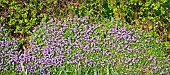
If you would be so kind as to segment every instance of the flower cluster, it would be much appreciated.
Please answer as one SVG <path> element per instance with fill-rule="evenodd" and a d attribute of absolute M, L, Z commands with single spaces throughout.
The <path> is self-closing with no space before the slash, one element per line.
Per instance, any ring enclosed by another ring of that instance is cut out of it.
<path fill-rule="evenodd" d="M 16 63 L 14 62 L 18 62 L 18 56 L 19 54 L 18 49 L 19 49 L 17 45 L 17 42 L 19 41 L 11 40 L 7 39 L 9 38 L 5 38 L 8 36 L 9 32 L 4 27 L 0 27 L 0 37 L 1 35 L 0 42 L 0 70 L 7 70 L 12 69 L 10 70 L 15 70 L 14 64 L 15 66 Z M 12 66 L 10 69 L 9 66 Z"/>
<path fill-rule="evenodd" d="M 144 32 L 138 31 L 140 30 L 132 29 L 131 31 L 126 28 L 126 26 L 118 26 L 117 24 L 113 24 L 111 28 L 106 25 L 104 26 L 98 23 L 94 24 L 89 23 L 88 17 L 83 17 L 79 18 L 73 17 L 75 18 L 67 18 L 61 21 L 57 21 L 56 23 L 51 20 L 51 22 L 47 24 L 44 24 L 35 30 L 32 39 L 30 40 L 30 44 L 31 48 L 27 51 L 24 52 L 24 54 L 18 55 L 16 51 L 16 53 L 10 52 L 6 52 L 10 46 L 11 42 L 5 41 L 7 42 L 1 41 L 1 54 L 4 53 L 1 56 L 2 65 L 4 65 L 5 60 L 8 64 L 5 65 L 17 64 L 17 66 L 12 65 L 16 70 L 22 72 L 21 63 L 23 64 L 25 69 L 32 73 L 49 74 L 50 74 L 54 73 L 52 69 L 49 68 L 54 67 L 58 67 L 64 65 L 66 66 L 67 64 L 76 65 L 80 66 L 80 65 L 85 67 L 91 65 L 96 66 L 100 66 L 104 67 L 109 65 L 113 66 L 109 69 L 115 69 L 111 72 L 118 72 L 118 70 L 124 70 L 123 75 L 127 72 L 131 74 L 137 71 L 139 71 L 143 73 L 147 72 L 148 70 L 152 73 L 156 73 L 160 72 L 162 74 L 167 74 L 169 70 L 168 67 L 168 62 L 162 62 L 157 60 L 164 60 L 157 58 L 155 53 L 151 53 L 154 51 L 158 51 L 156 52 L 161 53 L 157 56 L 159 57 L 164 54 L 161 54 L 162 51 L 158 48 L 153 48 L 152 50 L 149 46 L 153 44 L 149 44 L 154 41 L 154 39 L 148 36 L 144 37 Z M 0 66 L 2 70 L 5 66 Z M 14 51 L 12 47 L 10 51 Z M 9 57 L 6 60 L 5 57 Z M 15 43 L 12 45 L 15 46 Z M 165 64 L 167 65 L 162 65 Z M 143 69 L 146 68 L 148 69 Z"/>

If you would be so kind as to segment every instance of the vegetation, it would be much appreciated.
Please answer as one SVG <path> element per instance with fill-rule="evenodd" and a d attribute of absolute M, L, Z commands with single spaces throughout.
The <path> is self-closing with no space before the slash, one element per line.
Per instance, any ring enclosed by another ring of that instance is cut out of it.
<path fill-rule="evenodd" d="M 111 0 L 85 0 L 87 1 L 75 0 L 71 1 L 67 0 L 62 1 L 58 0 L 54 1 L 50 0 L 22 0 L 11 0 L 4 0 L 0 2 L 0 9 L 1 11 L 0 18 L 0 74 L 24 74 L 28 75 L 37 74 L 41 74 L 72 75 L 94 75 L 98 74 L 102 75 L 127 74 L 137 74 L 142 75 L 159 74 L 164 75 L 169 74 L 170 70 L 170 60 L 169 56 L 170 44 L 170 31 L 169 26 L 170 0 L 151 1 L 153 0 L 121 0 L 117 1 Z"/>

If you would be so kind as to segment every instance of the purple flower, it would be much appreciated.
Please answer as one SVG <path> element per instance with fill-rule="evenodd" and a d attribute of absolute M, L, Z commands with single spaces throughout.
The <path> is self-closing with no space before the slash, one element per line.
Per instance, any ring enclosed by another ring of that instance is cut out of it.
<path fill-rule="evenodd" d="M 166 60 L 163 61 L 165 62 L 169 62 L 170 60 L 170 59 L 166 59 Z"/>
<path fill-rule="evenodd" d="M 19 61 L 19 57 L 16 55 L 11 59 L 16 62 Z"/>
<path fill-rule="evenodd" d="M 65 23 L 63 24 L 61 25 L 65 27 L 69 26 Z"/>
<path fill-rule="evenodd" d="M 135 63 L 135 58 L 133 58 L 132 61 L 132 63 Z"/>
<path fill-rule="evenodd" d="M 153 58 L 154 63 L 156 63 L 156 57 Z"/>
<path fill-rule="evenodd" d="M 155 73 L 157 73 L 157 72 L 159 69 L 157 66 L 153 68 Z"/>
<path fill-rule="evenodd" d="M 166 68 L 166 71 L 170 70 L 168 69 L 170 68 Z"/>
<path fill-rule="evenodd" d="M 21 72 L 22 70 L 21 66 L 17 66 L 17 71 Z"/>
<path fill-rule="evenodd" d="M 78 30 L 75 28 L 73 28 L 73 31 L 76 33 Z"/>
<path fill-rule="evenodd" d="M 86 20 L 82 19 L 81 18 L 80 22 L 84 22 Z"/>
<path fill-rule="evenodd" d="M 65 18 L 64 20 L 69 20 L 68 22 L 66 21 L 58 21 L 59 26 L 57 26 L 53 24 L 47 24 L 45 25 L 41 28 L 35 30 L 35 33 L 37 30 L 39 34 L 33 36 L 30 41 L 30 47 L 31 47 L 28 51 L 24 51 L 25 55 L 23 54 L 19 55 L 15 50 L 19 49 L 16 43 L 18 41 L 13 42 L 6 40 L 8 39 L 0 40 L 0 69 L 5 69 L 5 67 L 10 68 L 12 67 L 8 67 L 8 65 L 12 65 L 13 69 L 17 70 L 21 72 L 22 70 L 21 66 L 17 64 L 24 63 L 24 67 L 30 71 L 31 73 L 34 72 L 45 74 L 50 74 L 55 73 L 48 69 L 50 69 L 50 67 L 58 67 L 63 64 L 65 65 L 70 64 L 74 65 L 73 63 L 81 65 L 85 65 L 94 64 L 97 66 L 97 64 L 103 66 L 107 64 L 107 63 L 112 65 L 114 67 L 121 67 L 125 68 L 130 71 L 132 71 L 128 73 L 130 73 L 137 70 L 128 68 L 134 65 L 138 64 L 142 64 L 143 59 L 147 57 L 148 56 L 147 52 L 144 51 L 147 50 L 147 44 L 142 44 L 147 42 L 143 41 L 140 40 L 146 40 L 144 39 L 140 39 L 141 37 L 143 38 L 143 34 L 139 33 L 138 34 L 136 30 L 131 31 L 125 28 L 127 27 L 123 26 L 125 27 L 120 27 L 116 25 L 113 25 L 113 28 L 107 28 L 106 26 L 105 30 L 101 31 L 100 32 L 101 25 L 89 24 L 86 18 L 80 18 L 74 17 L 76 18 Z M 151 56 L 147 59 L 150 61 L 152 60 L 155 62 L 153 66 L 149 65 L 152 71 L 157 72 L 164 67 L 160 64 L 159 59 L 155 59 L 158 57 Z M 69 33 L 68 37 L 65 37 L 65 31 L 66 29 L 70 29 Z M 104 33 L 106 37 L 108 34 L 108 37 L 102 38 L 104 37 L 99 35 L 102 33 L 103 34 Z M 169 59 L 164 58 L 162 59 L 166 59 L 165 63 L 169 61 Z M 86 41 L 85 45 L 82 41 Z M 149 41 L 153 39 L 146 39 L 147 40 Z M 161 67 L 157 66 L 159 64 Z M 83 22 L 83 24 L 81 23 L 79 22 Z M 68 24 L 72 23 L 72 25 Z M 6 64 L 6 65 L 2 65 L 2 64 Z M 168 69 L 165 70 L 168 71 Z M 69 21 L 74 21 L 72 22 Z M 138 47 L 141 46 L 140 48 Z M 126 62 L 124 63 L 121 62 Z M 143 65 L 138 65 L 141 66 Z M 146 71 L 145 69 L 144 72 Z M 124 73 L 126 72 L 121 72 Z"/>
<path fill-rule="evenodd" d="M 153 60 L 153 56 L 150 56 L 148 60 L 150 61 Z"/>
<path fill-rule="evenodd" d="M 163 71 L 162 70 L 160 74 L 162 75 L 166 75 L 167 73 Z"/>

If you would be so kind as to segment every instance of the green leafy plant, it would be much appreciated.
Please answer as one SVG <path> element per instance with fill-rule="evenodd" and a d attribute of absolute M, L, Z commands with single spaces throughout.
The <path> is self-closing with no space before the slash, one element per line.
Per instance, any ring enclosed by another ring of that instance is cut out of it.
<path fill-rule="evenodd" d="M 57 13 L 57 11 L 60 11 L 65 10 L 61 8 L 65 8 L 67 3 L 67 0 L 63 2 L 57 1 L 52 1 L 48 0 L 46 1 L 38 0 L 22 1 L 15 0 L 11 1 L 7 0 L 4 0 L 0 2 L 0 5 L 2 10 L 0 16 L 1 16 L 0 19 L 1 23 L 4 24 L 7 29 L 11 29 L 11 32 L 14 33 L 21 33 L 22 35 L 27 34 L 31 34 L 33 27 L 37 26 L 41 21 L 41 19 L 46 20 L 48 20 L 47 15 L 51 17 L 58 15 L 62 16 L 60 14 L 65 12 L 61 12 Z"/>
<path fill-rule="evenodd" d="M 118 1 L 116 0 L 108 0 L 104 1 L 98 0 L 87 0 L 81 4 L 75 11 L 75 13 L 79 15 L 79 16 L 83 16 L 87 15 L 92 16 L 92 15 L 96 17 L 94 19 L 102 20 L 101 17 L 105 17 L 109 18 L 110 17 L 114 17 L 114 18 L 123 20 L 131 24 L 132 25 L 136 25 L 141 28 L 144 29 L 154 30 L 159 33 L 160 36 L 161 34 L 162 40 L 168 41 L 164 38 L 167 38 L 170 33 L 169 34 L 170 30 L 169 27 L 170 19 L 169 19 L 170 17 L 169 12 L 170 14 L 169 7 L 170 1 L 166 0 L 156 1 L 148 0 L 150 1 L 136 0 L 127 0 L 129 1 L 123 0 Z M 165 31 L 167 32 L 164 32 Z"/>

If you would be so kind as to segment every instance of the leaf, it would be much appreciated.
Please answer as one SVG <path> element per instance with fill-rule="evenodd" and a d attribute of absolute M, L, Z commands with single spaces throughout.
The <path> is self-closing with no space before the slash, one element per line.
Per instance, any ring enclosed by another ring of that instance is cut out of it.
<path fill-rule="evenodd" d="M 97 75 L 97 68 L 95 68 L 94 71 L 94 75 Z"/>
<path fill-rule="evenodd" d="M 19 24 L 23 24 L 23 20 L 19 20 Z"/>
<path fill-rule="evenodd" d="M 27 19 L 24 20 L 26 24 L 28 21 L 28 19 Z"/>
<path fill-rule="evenodd" d="M 64 70 L 63 66 L 60 66 L 59 75 L 63 75 L 62 72 L 64 72 L 64 75 L 67 75 L 66 71 Z"/>
<path fill-rule="evenodd" d="M 78 71 L 78 75 L 82 75 L 81 72 L 81 66 L 79 66 Z"/>
<path fill-rule="evenodd" d="M 46 22 L 47 20 L 47 15 L 45 13 L 44 16 L 42 20 Z"/>
<path fill-rule="evenodd" d="M 107 75 L 110 75 L 109 68 L 109 64 L 107 67 Z"/>
<path fill-rule="evenodd" d="M 27 75 L 27 70 L 25 70 L 23 63 L 21 63 L 22 71 L 24 74 L 25 75 Z"/>
<path fill-rule="evenodd" d="M 152 29 L 152 26 L 149 26 L 149 29 Z"/>
<path fill-rule="evenodd" d="M 165 42 L 165 46 L 168 48 L 170 48 L 170 42 Z"/>
<path fill-rule="evenodd" d="M 168 36 L 169 40 L 170 38 L 170 33 Z"/>
<path fill-rule="evenodd" d="M 88 69 L 85 74 L 86 75 L 90 75 L 88 73 L 90 69 L 90 67 L 88 67 Z"/>

